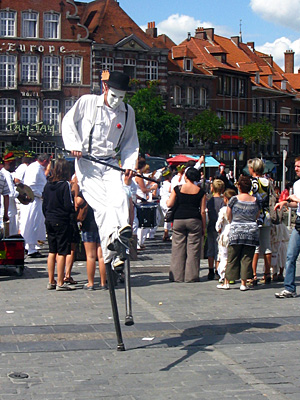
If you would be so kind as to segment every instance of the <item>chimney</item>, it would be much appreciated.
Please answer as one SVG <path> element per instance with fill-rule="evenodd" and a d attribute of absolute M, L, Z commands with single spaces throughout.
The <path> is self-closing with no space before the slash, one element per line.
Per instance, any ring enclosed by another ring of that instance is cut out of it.
<path fill-rule="evenodd" d="M 190 41 L 191 39 L 191 34 L 192 33 L 188 32 L 187 40 Z"/>
<path fill-rule="evenodd" d="M 298 70 L 298 74 L 300 74 L 300 67 Z"/>
<path fill-rule="evenodd" d="M 285 69 L 285 73 L 294 73 L 294 54 L 295 54 L 293 50 L 286 50 L 285 54 L 284 52 Z"/>
<path fill-rule="evenodd" d="M 155 22 L 148 22 L 148 26 L 146 30 L 146 33 L 152 37 L 155 38 L 157 38 L 157 28 L 155 26 Z"/>
<path fill-rule="evenodd" d="M 255 46 L 254 42 L 247 42 L 247 46 L 253 51 L 255 50 Z"/>
<path fill-rule="evenodd" d="M 195 38 L 200 39 L 206 40 L 207 39 L 206 32 L 205 32 L 203 27 L 198 27 L 195 31 Z"/>
<path fill-rule="evenodd" d="M 240 36 L 232 36 L 231 39 L 236 45 L 238 48 L 239 46 L 240 40 Z"/>
<path fill-rule="evenodd" d="M 206 33 L 207 38 L 212 41 L 214 41 L 214 28 L 205 28 L 204 30 Z"/>

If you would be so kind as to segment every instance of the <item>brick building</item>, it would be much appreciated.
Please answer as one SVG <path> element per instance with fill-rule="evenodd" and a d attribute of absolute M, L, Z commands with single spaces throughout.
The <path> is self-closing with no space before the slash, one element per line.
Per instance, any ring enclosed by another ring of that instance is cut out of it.
<path fill-rule="evenodd" d="M 0 90 L 0 143 L 2 152 L 6 143 L 16 146 L 25 145 L 38 152 L 52 151 L 34 142 L 27 143 L 26 134 L 33 136 L 47 135 L 49 140 L 61 144 L 61 120 L 66 111 L 73 105 L 77 98 L 91 90 L 90 62 L 90 49 L 91 43 L 88 30 L 82 23 L 80 15 L 83 5 L 69 0 L 65 1 L 57 0 L 50 2 L 34 0 L 2 0 L 0 4 Z"/>

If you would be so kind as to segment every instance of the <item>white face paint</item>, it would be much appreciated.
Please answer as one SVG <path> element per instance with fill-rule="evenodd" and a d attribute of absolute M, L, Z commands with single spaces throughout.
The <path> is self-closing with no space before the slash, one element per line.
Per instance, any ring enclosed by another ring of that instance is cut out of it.
<path fill-rule="evenodd" d="M 126 92 L 127 91 L 123 91 L 112 88 L 109 88 L 107 95 L 107 102 L 109 106 L 113 109 L 117 108 L 124 99 Z"/>

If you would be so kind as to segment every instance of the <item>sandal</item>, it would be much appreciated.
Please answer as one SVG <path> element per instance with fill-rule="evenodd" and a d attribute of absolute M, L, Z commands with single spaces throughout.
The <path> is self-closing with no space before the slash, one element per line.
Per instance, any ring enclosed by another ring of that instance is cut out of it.
<path fill-rule="evenodd" d="M 247 281 L 247 285 L 252 287 L 253 286 L 257 286 L 258 280 L 257 282 L 257 277 L 255 274 L 252 279 L 248 279 Z"/>
<path fill-rule="evenodd" d="M 66 284 L 74 284 L 72 285 L 79 283 L 76 281 L 70 276 L 71 277 L 67 278 L 65 276 L 64 281 Z"/>
<path fill-rule="evenodd" d="M 269 274 L 265 274 L 261 280 L 260 279 L 260 283 L 265 284 L 270 284 L 271 282 L 271 275 Z"/>

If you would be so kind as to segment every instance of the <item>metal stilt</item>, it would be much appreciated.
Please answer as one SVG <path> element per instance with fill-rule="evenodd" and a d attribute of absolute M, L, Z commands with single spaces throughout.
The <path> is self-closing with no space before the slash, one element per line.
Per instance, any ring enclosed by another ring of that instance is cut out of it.
<path fill-rule="evenodd" d="M 106 271 L 109 290 L 111 302 L 113 316 L 118 345 L 117 346 L 117 350 L 120 351 L 125 351 L 125 347 L 123 342 L 121 329 L 119 316 L 116 298 L 115 291 L 115 289 L 113 277 L 113 272 L 111 267 L 111 263 L 106 263 L 105 265 L 106 267 Z"/>

